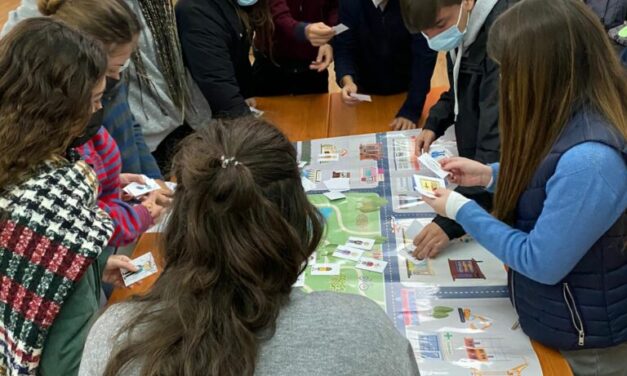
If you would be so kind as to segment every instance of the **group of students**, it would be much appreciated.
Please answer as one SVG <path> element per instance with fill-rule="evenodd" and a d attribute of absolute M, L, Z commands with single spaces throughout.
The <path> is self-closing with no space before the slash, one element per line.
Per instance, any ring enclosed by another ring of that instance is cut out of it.
<path fill-rule="evenodd" d="M 454 123 L 460 157 L 441 162 L 457 191 L 438 190 L 435 199 L 424 198 L 439 215 L 415 240 L 417 258 L 436 257 L 452 239 L 467 232 L 508 266 L 510 296 L 523 331 L 531 338 L 562 352 L 576 375 L 625 375 L 624 359 L 627 355 L 627 166 L 627 75 L 598 18 L 579 0 L 355 0 L 329 1 L 179 0 L 175 9 L 169 0 L 26 0 L 11 16 L 0 45 L 0 375 L 243 375 L 420 374 L 410 345 L 376 304 L 363 297 L 331 293 L 305 293 L 291 288 L 323 237 L 323 219 L 302 190 L 295 148 L 280 131 L 263 120 L 247 115 L 259 80 L 271 77 L 272 89 L 299 92 L 298 80 L 322 92 L 325 68 L 335 50 L 336 70 L 347 102 L 357 90 L 384 94 L 409 90 L 408 98 L 397 116 L 401 129 L 420 112 L 435 60 L 435 51 L 447 51 L 450 88 L 432 109 L 415 148 L 422 153 Z M 120 268 L 136 270 L 127 257 L 113 254 L 113 249 L 133 241 L 167 210 L 168 220 L 162 239 L 163 272 L 148 294 L 108 308 L 96 321 L 102 281 L 122 286 Z M 124 195 L 121 188 L 146 176 L 162 181 L 165 169 L 178 183 L 175 193 L 164 188 L 139 200 Z M 337 37 L 331 27 L 338 21 L 350 28 Z M 250 66 L 249 49 L 254 44 L 255 64 Z M 214 115 L 235 119 L 210 121 L 211 109 Z"/>

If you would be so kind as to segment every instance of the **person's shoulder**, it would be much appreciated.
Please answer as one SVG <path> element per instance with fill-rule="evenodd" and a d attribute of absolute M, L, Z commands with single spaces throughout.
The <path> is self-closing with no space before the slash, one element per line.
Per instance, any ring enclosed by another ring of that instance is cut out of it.
<path fill-rule="evenodd" d="M 107 308 L 97 319 L 92 327 L 91 332 L 94 333 L 99 333 L 98 337 L 103 338 L 109 338 L 116 334 L 118 330 L 127 324 L 129 320 L 140 306 L 137 303 L 125 302 L 121 303 L 115 304 Z"/>
<path fill-rule="evenodd" d="M 627 168 L 625 161 L 621 152 L 615 148 L 604 143 L 592 141 L 588 141 L 579 144 L 571 148 L 564 153 L 560 159 L 557 168 L 559 170 L 566 174 L 583 170 L 587 170 L 591 173 L 597 172 L 602 174 L 609 170 L 613 175 L 622 171 L 623 177 Z"/>

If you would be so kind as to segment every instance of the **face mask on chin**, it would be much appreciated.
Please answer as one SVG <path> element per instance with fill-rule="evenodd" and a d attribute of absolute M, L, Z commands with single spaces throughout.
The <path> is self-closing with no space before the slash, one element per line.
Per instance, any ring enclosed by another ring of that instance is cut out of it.
<path fill-rule="evenodd" d="M 459 26 L 463 12 L 463 7 L 464 6 L 460 7 L 460 11 L 457 23 L 434 37 L 430 38 L 423 33 L 423 36 L 426 38 L 430 48 L 436 51 L 444 52 L 452 50 L 460 46 L 462 43 L 467 30 L 467 26 L 464 32 L 460 31 Z"/>
<path fill-rule="evenodd" d="M 97 134 L 101 127 L 103 123 L 103 117 L 104 113 L 103 109 L 101 109 L 94 113 L 93 113 L 82 135 L 78 137 L 70 144 L 69 148 L 75 148 L 79 147 L 83 145 Z"/>
<path fill-rule="evenodd" d="M 254 5 L 257 3 L 257 0 L 237 0 L 237 4 L 240 6 L 245 7 L 253 6 Z"/>

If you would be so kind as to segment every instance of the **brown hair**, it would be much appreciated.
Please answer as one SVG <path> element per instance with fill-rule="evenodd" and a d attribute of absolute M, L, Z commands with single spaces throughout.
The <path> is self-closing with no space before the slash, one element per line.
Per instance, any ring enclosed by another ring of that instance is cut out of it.
<path fill-rule="evenodd" d="M 99 40 L 108 48 L 131 43 L 141 30 L 141 25 L 137 17 L 124 1 L 118 0 L 38 0 L 38 8 L 43 15 L 56 17 Z"/>
<path fill-rule="evenodd" d="M 196 375 L 245 376 L 254 374 L 259 342 L 272 337 L 276 320 L 281 309 L 288 301 L 292 286 L 305 267 L 308 258 L 319 244 L 322 234 L 322 218 L 303 191 L 294 147 L 278 129 L 263 120 L 247 117 L 234 120 L 216 122 L 185 139 L 174 159 L 174 171 L 178 184 L 164 238 L 164 257 L 165 269 L 149 294 L 134 301 L 142 303 L 138 313 L 119 331 L 118 336 L 129 334 L 111 357 L 104 374 L 111 376 L 118 375 L 129 363 L 141 362 L 141 376 L 172 375 L 189 376 Z"/>
<path fill-rule="evenodd" d="M 495 216 L 511 224 L 514 218 L 518 199 L 529 183 L 535 171 L 567 124 L 574 111 L 587 108 L 600 114 L 625 137 L 627 133 L 627 82 L 625 69 L 621 65 L 599 20 L 580 0 L 526 0 L 512 7 L 497 20 L 490 31 L 488 49 L 490 56 L 499 63 L 502 76 L 500 83 L 500 132 L 502 146 L 500 176 L 495 201 Z"/>
<path fill-rule="evenodd" d="M 108 59 L 101 44 L 58 21 L 45 18 L 31 18 L 20 23 L 0 41 L 0 141 L 0 188 L 26 179 L 37 165 L 55 155 L 63 155 L 71 141 L 82 133 L 92 114 L 92 91 L 104 76 Z"/>
<path fill-rule="evenodd" d="M 423 30 L 433 27 L 436 23 L 438 14 L 441 8 L 444 7 L 461 4 L 463 0 L 400 0 L 401 12 L 406 26 L 410 33 L 419 33 Z"/>
<path fill-rule="evenodd" d="M 267 53 L 270 58 L 272 58 L 274 39 L 274 30 L 275 28 L 272 15 L 270 9 L 269 0 L 259 0 L 256 4 L 249 7 L 241 7 L 236 5 L 238 14 L 242 21 L 252 43 L 253 39 L 253 34 L 260 42 L 259 48 L 264 52 Z"/>

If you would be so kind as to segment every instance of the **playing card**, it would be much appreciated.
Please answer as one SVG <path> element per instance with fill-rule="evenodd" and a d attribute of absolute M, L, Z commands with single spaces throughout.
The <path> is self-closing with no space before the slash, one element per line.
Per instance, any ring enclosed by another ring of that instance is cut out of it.
<path fill-rule="evenodd" d="M 372 99 L 370 95 L 366 95 L 362 94 L 353 93 L 349 95 L 351 96 L 350 97 L 362 102 L 372 102 Z"/>
<path fill-rule="evenodd" d="M 334 162 L 339 160 L 339 154 L 335 153 L 331 153 L 327 154 L 320 154 L 318 158 L 318 163 L 321 164 L 321 163 Z"/>
<path fill-rule="evenodd" d="M 177 184 L 178 183 L 170 182 L 165 182 L 166 187 L 169 189 L 173 192 L 176 190 Z"/>
<path fill-rule="evenodd" d="M 298 277 L 296 281 L 292 286 L 293 287 L 304 287 L 305 283 L 305 274 L 303 271 Z"/>
<path fill-rule="evenodd" d="M 340 265 L 332 263 L 323 263 L 319 264 L 311 264 L 311 276 L 336 276 L 340 274 Z"/>
<path fill-rule="evenodd" d="M 316 188 L 316 184 L 312 182 L 312 181 L 305 177 L 301 177 L 301 183 L 305 192 L 307 192 L 315 189 Z"/>
<path fill-rule="evenodd" d="M 409 227 L 406 229 L 405 234 L 408 239 L 412 239 L 412 240 L 424 229 L 424 225 L 418 220 L 413 220 Z"/>
<path fill-rule="evenodd" d="M 440 165 L 436 160 L 432 158 L 430 154 L 425 153 L 418 157 L 418 160 L 422 166 L 423 166 L 435 173 L 438 177 L 442 178 L 446 178 L 449 174 L 449 173 L 443 170 Z"/>
<path fill-rule="evenodd" d="M 345 25 L 343 24 L 339 24 L 331 28 L 335 31 L 335 35 L 338 35 L 350 29 Z"/>
<path fill-rule="evenodd" d="M 324 183 L 328 190 L 333 191 L 341 192 L 350 190 L 350 179 L 348 178 L 333 178 L 335 179 L 331 179 L 324 181 Z"/>
<path fill-rule="evenodd" d="M 334 257 L 345 259 L 353 261 L 358 261 L 362 257 L 364 252 L 363 250 L 346 246 L 338 246 L 336 250 L 333 254 Z"/>
<path fill-rule="evenodd" d="M 412 263 L 416 265 L 417 265 L 421 264 L 425 262 L 425 260 L 420 260 L 416 259 L 413 255 L 414 249 L 415 251 L 415 246 L 411 245 L 408 245 L 398 250 L 398 254 Z"/>
<path fill-rule="evenodd" d="M 349 238 L 345 245 L 349 247 L 351 247 L 368 251 L 373 249 L 372 248 L 374 247 L 375 241 L 372 239 L 356 237 L 349 237 Z"/>
<path fill-rule="evenodd" d="M 254 107 L 250 106 L 249 107 L 249 108 L 251 112 L 254 116 L 258 118 L 262 116 L 263 116 L 264 112 Z"/>
<path fill-rule="evenodd" d="M 141 184 L 134 182 L 129 184 L 122 189 L 129 194 L 134 197 L 139 197 L 154 191 L 161 189 L 161 186 L 153 179 L 144 176 L 145 184 Z"/>
<path fill-rule="evenodd" d="M 140 269 L 138 271 L 134 272 L 121 268 L 120 271 L 121 271 L 124 282 L 127 287 L 153 274 L 157 273 L 158 269 L 155 261 L 153 257 L 152 253 L 149 252 L 131 261 L 131 263 L 138 267 Z"/>
<path fill-rule="evenodd" d="M 416 190 L 421 194 L 426 197 L 435 198 L 434 191 L 439 188 L 446 188 L 446 184 L 444 180 L 440 178 L 436 178 L 419 175 L 414 175 L 414 179 L 416 186 Z"/>
<path fill-rule="evenodd" d="M 360 269 L 379 273 L 383 273 L 387 265 L 387 262 L 380 260 L 372 258 L 366 257 L 362 257 L 357 263 L 355 267 L 358 269 Z"/>
<path fill-rule="evenodd" d="M 304 168 L 307 164 L 309 162 L 305 161 L 300 161 L 298 164 L 299 169 L 300 169 Z"/>
<path fill-rule="evenodd" d="M 347 198 L 346 197 L 343 193 L 336 191 L 330 191 L 332 192 L 327 192 L 322 194 L 327 197 L 329 200 L 333 201 L 343 199 Z"/>

